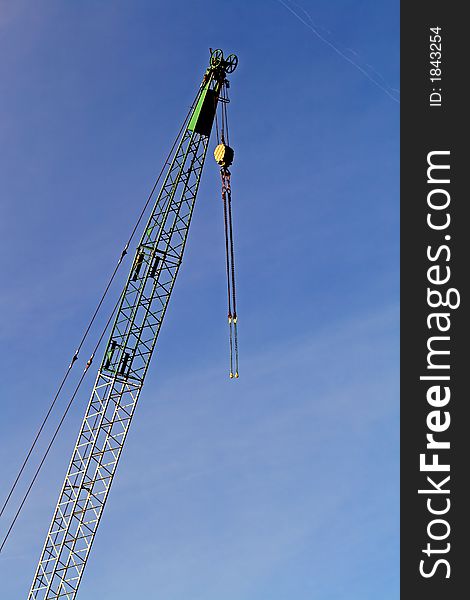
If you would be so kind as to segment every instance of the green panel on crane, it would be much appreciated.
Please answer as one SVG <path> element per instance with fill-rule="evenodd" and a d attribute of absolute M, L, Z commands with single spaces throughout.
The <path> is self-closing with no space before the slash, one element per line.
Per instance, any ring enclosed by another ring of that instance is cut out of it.
<path fill-rule="evenodd" d="M 218 96 L 218 94 L 215 90 L 209 89 L 208 84 L 201 94 L 194 111 L 188 126 L 188 131 L 193 131 L 202 135 L 210 136 L 211 131 L 216 111 Z"/>

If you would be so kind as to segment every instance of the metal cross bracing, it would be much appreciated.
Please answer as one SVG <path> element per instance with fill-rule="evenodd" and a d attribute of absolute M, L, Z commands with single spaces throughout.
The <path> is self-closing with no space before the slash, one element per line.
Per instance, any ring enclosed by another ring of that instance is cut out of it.
<path fill-rule="evenodd" d="M 106 353 L 102 362 L 62 489 L 29 596 L 31 600 L 59 598 L 73 599 L 78 587 L 126 437 L 182 257 L 209 138 L 194 132 L 186 131 L 174 158 L 136 253 L 132 269 L 125 287 Z"/>

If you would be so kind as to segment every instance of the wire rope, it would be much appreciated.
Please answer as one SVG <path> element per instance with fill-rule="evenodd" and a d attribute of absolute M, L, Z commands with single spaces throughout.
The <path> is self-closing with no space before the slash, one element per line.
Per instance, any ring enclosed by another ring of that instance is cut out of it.
<path fill-rule="evenodd" d="M 29 485 L 2 541 L 0 548 L 1 553 L 12 531 L 37 478 L 50 451 L 55 440 L 72 405 L 84 379 L 93 361 L 95 355 L 103 339 L 117 309 L 121 300 L 121 296 L 116 303 L 98 340 L 80 378 L 68 403 L 57 426 Z"/>
<path fill-rule="evenodd" d="M 127 241 L 96 308 L 81 338 L 78 346 L 56 392 L 54 397 L 45 415 L 15 479 L 11 486 L 0 511 L 1 518 L 14 492 L 37 443 L 63 388 L 85 342 L 118 271 L 128 251 L 129 247 L 144 216 L 158 184 L 171 157 L 193 110 L 197 103 L 202 92 L 202 86 L 191 105 L 180 129 L 166 158 L 162 168 L 150 192 Z M 77 392 L 91 363 L 89 361 L 80 379 L 69 403 L 50 442 L 28 489 L 0 547 L 1 552 L 37 477 Z M 98 345 L 101 341 L 117 306 L 116 305 L 99 340 Z"/>

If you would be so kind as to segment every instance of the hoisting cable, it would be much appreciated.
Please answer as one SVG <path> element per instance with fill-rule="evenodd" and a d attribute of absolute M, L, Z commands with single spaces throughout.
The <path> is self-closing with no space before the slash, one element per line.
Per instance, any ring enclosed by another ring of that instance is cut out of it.
<path fill-rule="evenodd" d="M 78 359 L 79 353 L 86 339 L 106 297 L 118 271 L 127 253 L 136 232 L 147 210 L 159 182 L 179 140 L 182 133 L 185 128 L 202 92 L 202 85 L 190 107 L 181 127 L 165 160 L 161 170 L 151 190 L 121 254 L 104 290 L 97 306 L 88 324 L 73 356 L 67 368 L 60 384 L 37 432 L 19 471 L 9 491 L 0 511 L 0 517 L 2 516 L 6 508 L 37 443 L 73 367 L 75 363 Z"/>
<path fill-rule="evenodd" d="M 31 481 L 13 518 L 0 546 L 0 553 L 1 553 L 11 533 L 25 503 L 38 476 L 55 440 L 70 409 L 85 377 L 93 361 L 95 355 L 118 308 L 122 297 L 122 293 L 112 311 L 87 363 L 68 403 L 49 443 L 46 449 Z"/>
<path fill-rule="evenodd" d="M 228 230 L 227 199 L 227 189 L 225 183 L 224 169 L 222 166 L 221 170 L 222 190 L 222 194 L 224 217 L 225 251 L 226 249 L 226 269 L 227 283 L 228 305 L 229 342 L 230 346 L 230 377 L 233 378 L 233 339 L 232 326 L 233 318 L 231 302 L 231 292 L 230 269 L 229 238 Z"/>
<path fill-rule="evenodd" d="M 231 186 L 230 171 L 226 167 L 226 187 L 228 203 L 229 240 L 230 250 L 231 278 L 233 317 L 233 325 L 235 361 L 235 377 L 238 378 L 238 342 L 237 323 L 238 319 L 236 305 L 235 265 L 234 256 L 233 226 L 232 211 Z M 225 114 L 225 129 L 227 144 L 230 148 L 229 129 L 227 106 L 230 101 L 228 95 L 228 84 L 223 88 L 224 100 L 222 104 L 222 109 Z"/>
<path fill-rule="evenodd" d="M 227 105 L 229 101 L 225 85 L 221 92 L 221 142 L 217 147 L 214 154 L 217 162 L 221 167 L 220 171 L 222 187 L 222 196 L 224 216 L 224 227 L 228 305 L 229 342 L 230 352 L 230 378 L 239 378 L 238 365 L 238 346 L 237 323 L 235 276 L 233 229 L 233 221 L 232 217 L 230 172 L 228 168 L 232 163 L 234 154 L 229 145 L 228 128 Z M 217 140 L 219 141 L 218 121 L 216 119 Z"/>
<path fill-rule="evenodd" d="M 225 124 L 225 131 L 226 135 L 227 145 L 230 146 L 229 133 L 228 121 L 227 106 L 230 101 L 228 95 L 228 91 L 227 86 L 224 86 L 223 91 L 223 95 L 222 110 L 225 116 L 224 120 Z"/>
<path fill-rule="evenodd" d="M 238 346 L 237 323 L 238 318 L 237 314 L 236 303 L 235 269 L 234 254 L 233 229 L 231 194 L 230 177 L 230 173 L 227 168 L 226 186 L 227 190 L 228 204 L 229 237 L 230 243 L 230 253 L 231 275 L 232 302 L 233 312 L 234 343 L 235 359 L 235 377 L 238 378 Z"/>
<path fill-rule="evenodd" d="M 218 123 L 217 112 L 216 110 L 215 114 L 216 132 L 217 144 L 218 146 L 220 142 L 219 137 L 219 128 Z"/>

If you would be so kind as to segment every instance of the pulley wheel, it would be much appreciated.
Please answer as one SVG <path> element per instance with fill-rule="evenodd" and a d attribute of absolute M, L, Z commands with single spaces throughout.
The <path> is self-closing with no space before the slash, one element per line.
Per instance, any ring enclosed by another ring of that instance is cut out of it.
<path fill-rule="evenodd" d="M 221 49 L 217 49 L 212 52 L 211 56 L 210 61 L 211 66 L 216 67 L 220 65 L 223 59 L 223 52 Z"/>
<path fill-rule="evenodd" d="M 228 73 L 232 73 L 236 68 L 238 64 L 238 58 L 235 54 L 231 54 L 226 58 L 225 62 L 227 66 L 226 67 L 226 72 Z"/>

